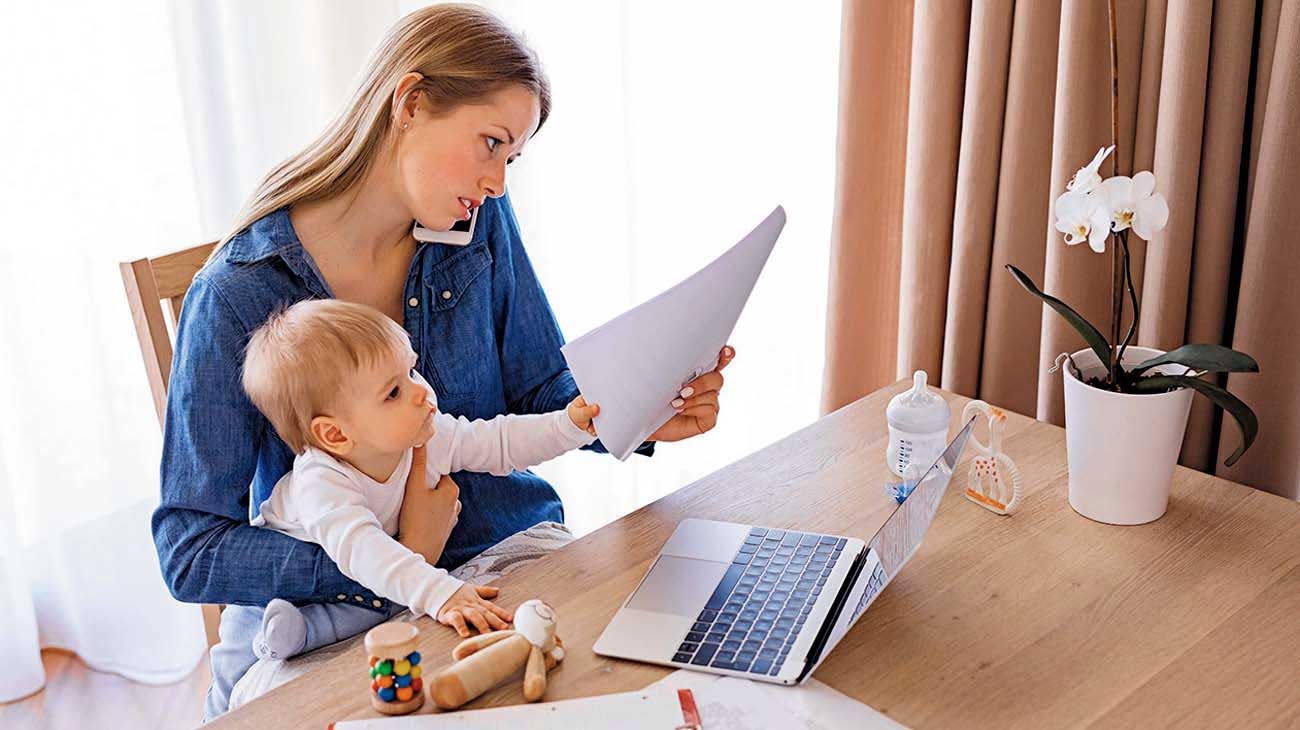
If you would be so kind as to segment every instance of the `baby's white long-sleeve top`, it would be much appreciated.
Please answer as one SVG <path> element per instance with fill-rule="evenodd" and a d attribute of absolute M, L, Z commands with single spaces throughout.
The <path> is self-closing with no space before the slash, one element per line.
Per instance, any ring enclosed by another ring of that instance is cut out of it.
<path fill-rule="evenodd" d="M 342 573 L 380 595 L 409 607 L 414 614 L 436 615 L 440 607 L 463 583 L 394 540 L 413 452 L 409 448 L 390 477 L 381 484 L 347 463 L 311 446 L 295 459 L 292 471 L 280 479 L 269 498 L 252 515 L 251 523 L 321 545 Z M 565 410 L 539 415 L 503 415 L 486 421 L 435 413 L 435 433 L 426 446 L 428 481 L 432 487 L 442 475 L 462 470 L 487 472 L 500 476 L 534 466 L 594 440 L 588 433 L 574 425 Z"/>

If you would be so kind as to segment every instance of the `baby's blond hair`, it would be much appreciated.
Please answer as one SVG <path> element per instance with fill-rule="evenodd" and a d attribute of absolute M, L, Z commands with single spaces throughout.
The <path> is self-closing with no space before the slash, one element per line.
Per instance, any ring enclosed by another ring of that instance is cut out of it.
<path fill-rule="evenodd" d="M 371 307 L 332 299 L 302 301 L 275 313 L 254 332 L 246 348 L 242 384 L 250 399 L 272 424 L 282 439 L 299 455 L 313 442 L 310 425 L 313 418 L 336 410 L 341 393 L 361 370 L 375 365 L 387 357 L 409 351 L 409 336 L 396 322 Z"/>

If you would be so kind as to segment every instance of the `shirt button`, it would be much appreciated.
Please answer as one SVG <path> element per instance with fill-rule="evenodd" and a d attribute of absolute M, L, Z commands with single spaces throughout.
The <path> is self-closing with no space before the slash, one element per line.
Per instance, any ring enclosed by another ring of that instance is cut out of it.
<path fill-rule="evenodd" d="M 449 300 L 452 296 L 452 292 L 449 290 L 445 290 L 441 293 L 441 297 L 445 300 Z"/>
<path fill-rule="evenodd" d="M 419 302 L 418 298 L 412 296 L 408 301 L 408 305 L 413 308 L 418 306 Z"/>
<path fill-rule="evenodd" d="M 336 596 L 336 599 L 340 601 L 344 601 L 347 599 L 347 595 L 341 593 Z"/>
<path fill-rule="evenodd" d="M 360 603 L 364 603 L 364 597 L 361 595 L 355 595 L 354 598 L 356 602 Z"/>
<path fill-rule="evenodd" d="M 382 607 L 383 604 L 381 600 L 376 599 L 372 601 L 372 603 L 373 607 L 378 608 Z"/>

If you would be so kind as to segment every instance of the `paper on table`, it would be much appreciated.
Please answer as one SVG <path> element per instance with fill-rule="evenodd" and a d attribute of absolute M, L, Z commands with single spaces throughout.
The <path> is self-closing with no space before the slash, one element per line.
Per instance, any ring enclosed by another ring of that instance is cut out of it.
<path fill-rule="evenodd" d="M 780 205 L 745 238 L 688 279 L 563 346 L 562 351 L 584 399 L 601 407 L 595 423 L 601 443 L 620 460 L 625 460 L 645 439 L 675 415 L 670 403 L 686 383 L 716 367 L 719 352 L 726 343 L 787 219 Z"/>
<path fill-rule="evenodd" d="M 679 670 L 644 688 L 645 693 L 660 690 L 690 689 L 695 694 L 703 726 L 709 730 L 750 730 L 762 728 L 789 730 L 907 730 L 907 728 L 865 704 L 845 695 L 817 680 L 810 678 L 802 684 L 793 687 L 757 682 L 737 677 L 713 675 L 685 670 Z"/>

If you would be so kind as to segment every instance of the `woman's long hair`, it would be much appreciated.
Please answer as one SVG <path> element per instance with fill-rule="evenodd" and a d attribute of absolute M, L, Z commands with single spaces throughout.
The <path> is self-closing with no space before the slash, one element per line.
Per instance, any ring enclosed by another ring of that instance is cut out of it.
<path fill-rule="evenodd" d="M 362 80 L 342 111 L 313 143 L 270 170 L 241 211 L 234 226 L 213 251 L 213 258 L 233 237 L 267 214 L 285 206 L 335 197 L 360 181 L 373 163 L 399 114 L 393 107 L 393 96 L 400 78 L 413 71 L 424 77 L 411 88 L 424 94 L 438 113 L 447 114 L 459 105 L 481 102 L 503 87 L 516 83 L 537 95 L 540 106 L 539 130 L 550 112 L 550 89 L 535 53 L 499 19 L 483 9 L 468 5 L 446 4 L 422 8 L 403 17 L 388 32 L 369 60 Z"/>

